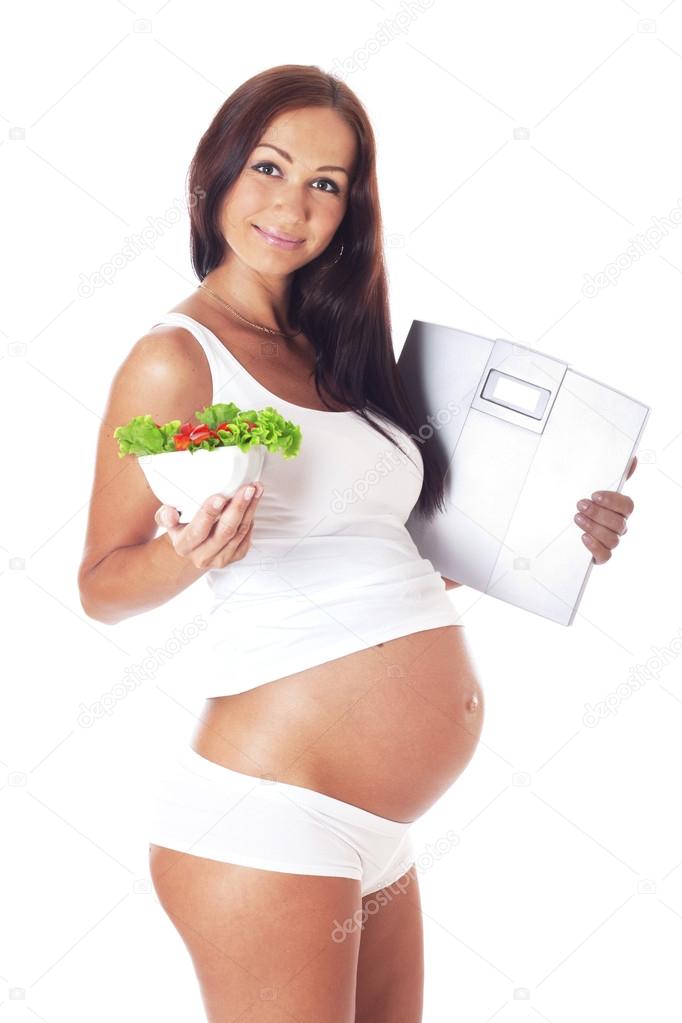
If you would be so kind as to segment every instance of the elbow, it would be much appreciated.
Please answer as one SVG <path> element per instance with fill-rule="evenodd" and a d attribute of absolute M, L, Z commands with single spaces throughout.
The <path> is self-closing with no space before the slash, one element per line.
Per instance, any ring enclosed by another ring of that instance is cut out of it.
<path fill-rule="evenodd" d="M 81 587 L 79 590 L 81 606 L 86 616 L 92 620 L 101 622 L 107 624 L 104 617 L 101 613 L 100 609 L 89 599 L 86 592 Z"/>
<path fill-rule="evenodd" d="M 105 613 L 101 607 L 88 603 L 81 594 L 81 605 L 87 617 L 104 625 L 114 625 L 121 621 L 124 616 L 115 616 Z"/>
<path fill-rule="evenodd" d="M 78 587 L 80 603 L 83 610 L 87 617 L 97 620 L 97 616 L 89 593 L 88 582 L 89 572 L 81 568 L 78 574 Z"/>
<path fill-rule="evenodd" d="M 88 577 L 89 573 L 80 573 L 78 579 L 79 596 L 82 609 L 87 617 L 102 624 L 111 625 L 117 624 L 121 619 L 106 612 L 100 603 L 95 600 L 92 592 L 92 588 L 88 583 Z"/>

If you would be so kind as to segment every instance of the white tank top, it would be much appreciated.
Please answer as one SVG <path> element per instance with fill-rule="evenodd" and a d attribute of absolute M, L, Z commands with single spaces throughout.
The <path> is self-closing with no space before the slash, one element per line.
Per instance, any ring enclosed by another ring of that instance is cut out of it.
<path fill-rule="evenodd" d="M 423 467 L 419 447 L 407 434 L 382 416 L 369 412 L 400 444 L 396 447 L 353 412 L 318 411 L 286 401 L 264 388 L 209 329 L 184 313 L 168 312 L 159 323 L 183 327 L 195 337 L 206 355 L 212 376 L 212 404 L 234 402 L 241 410 L 271 407 L 302 429 L 299 455 L 289 459 L 267 451 L 260 479 L 265 489 L 255 512 L 250 549 L 241 561 L 205 573 L 212 596 L 197 687 L 205 697 L 234 694 L 403 635 L 461 622 L 432 563 L 421 555 L 404 525 L 422 489 Z"/>

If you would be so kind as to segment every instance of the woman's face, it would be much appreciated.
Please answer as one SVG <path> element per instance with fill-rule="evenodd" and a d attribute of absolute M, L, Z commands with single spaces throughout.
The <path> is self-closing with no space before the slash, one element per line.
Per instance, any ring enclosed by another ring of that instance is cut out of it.
<path fill-rule="evenodd" d="M 318 256 L 327 248 L 345 214 L 351 175 L 356 154 L 356 137 L 350 126 L 332 109 L 311 107 L 288 111 L 273 119 L 252 151 L 241 173 L 223 202 L 220 222 L 223 235 L 234 254 L 244 263 L 263 274 L 288 275 Z M 294 239 L 300 243 L 287 247 L 271 244 L 261 232 L 266 232 Z"/>

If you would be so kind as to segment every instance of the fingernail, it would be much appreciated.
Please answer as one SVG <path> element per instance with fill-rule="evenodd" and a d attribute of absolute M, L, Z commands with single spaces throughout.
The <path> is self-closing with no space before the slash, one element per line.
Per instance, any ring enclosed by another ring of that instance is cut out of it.
<path fill-rule="evenodd" d="M 577 503 L 577 507 L 582 511 L 586 511 L 589 506 L 589 502 L 586 500 L 582 500 Z"/>
<path fill-rule="evenodd" d="M 255 491 L 254 486 L 250 486 L 245 489 L 244 493 L 244 497 L 247 501 L 251 499 Z"/>
<path fill-rule="evenodd" d="M 218 510 L 222 508 L 225 503 L 225 499 L 219 496 L 212 499 L 211 505 L 213 509 Z"/>
<path fill-rule="evenodd" d="M 599 494 L 595 494 L 593 495 L 592 496 L 594 501 L 599 502 L 603 502 L 603 495 Z"/>

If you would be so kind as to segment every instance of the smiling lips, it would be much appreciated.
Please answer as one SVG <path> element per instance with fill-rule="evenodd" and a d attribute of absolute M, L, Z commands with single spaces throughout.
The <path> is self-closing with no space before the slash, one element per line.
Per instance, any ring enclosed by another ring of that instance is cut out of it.
<path fill-rule="evenodd" d="M 302 240 L 293 239 L 286 236 L 282 236 L 263 229 L 254 224 L 253 226 L 259 234 L 269 245 L 290 250 L 295 248 L 304 242 Z"/>

